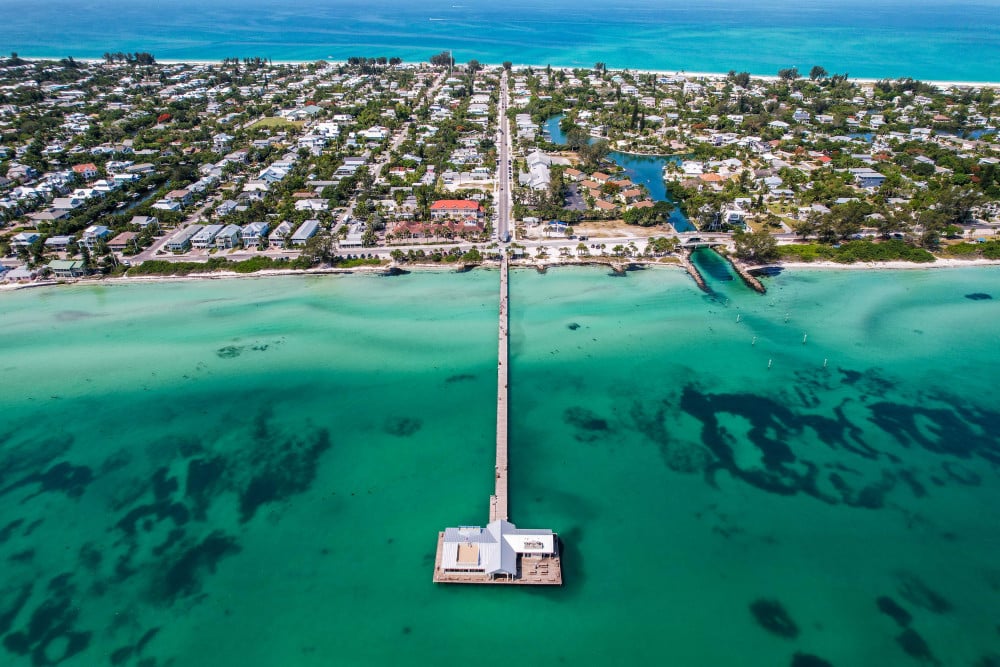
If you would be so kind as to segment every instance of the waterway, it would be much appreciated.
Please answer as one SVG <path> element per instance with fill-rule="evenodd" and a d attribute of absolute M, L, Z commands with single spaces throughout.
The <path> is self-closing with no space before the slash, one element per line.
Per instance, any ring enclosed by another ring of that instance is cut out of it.
<path fill-rule="evenodd" d="M 674 202 L 667 191 L 663 176 L 663 167 L 669 163 L 680 163 L 680 158 L 675 156 L 639 155 L 610 150 L 608 158 L 621 167 L 633 182 L 645 186 L 654 201 Z M 543 130 L 553 143 L 563 145 L 567 140 L 559 125 L 564 115 L 559 114 L 548 119 L 543 124 Z M 670 221 L 676 230 L 680 232 L 696 230 L 678 206 L 671 214 Z"/>
<path fill-rule="evenodd" d="M 0 391 L 0 648 L 3 664 L 104 665 L 288 666 L 434 664 L 444 648 L 484 665 L 539 664 L 791 665 L 795 654 L 810 654 L 836 665 L 989 664 L 997 659 L 1000 598 L 1000 451 L 994 380 L 999 373 L 1000 269 L 879 272 L 786 271 L 769 280 L 767 296 L 707 270 L 708 295 L 677 268 L 648 269 L 613 279 L 597 268 L 557 268 L 544 275 L 522 269 L 511 274 L 510 515 L 519 526 L 553 528 L 563 536 L 565 586 L 552 590 L 434 586 L 430 580 L 437 531 L 447 525 L 484 523 L 493 486 L 497 271 L 418 273 L 392 278 L 356 275 L 45 288 L 0 294 L 4 381 Z"/>

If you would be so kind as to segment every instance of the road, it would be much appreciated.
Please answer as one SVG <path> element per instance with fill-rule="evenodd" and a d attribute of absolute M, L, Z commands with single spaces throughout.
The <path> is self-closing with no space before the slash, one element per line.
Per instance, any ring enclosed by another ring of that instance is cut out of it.
<path fill-rule="evenodd" d="M 497 235 L 500 242 L 505 243 L 514 239 L 510 222 L 510 213 L 512 204 L 511 191 L 512 163 L 510 129 L 507 113 L 509 100 L 507 79 L 508 74 L 505 69 L 501 75 L 498 111 L 498 142 L 499 148 L 498 171 L 496 182 L 496 193 Z"/>

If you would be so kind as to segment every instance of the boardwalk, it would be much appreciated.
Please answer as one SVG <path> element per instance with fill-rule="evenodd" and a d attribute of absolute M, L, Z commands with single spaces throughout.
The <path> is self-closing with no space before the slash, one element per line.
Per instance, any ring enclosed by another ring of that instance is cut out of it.
<path fill-rule="evenodd" d="M 508 307 L 509 292 L 508 287 L 508 264 L 507 255 L 502 256 L 500 269 L 501 273 L 500 282 L 498 350 L 498 374 L 495 477 L 495 493 L 490 498 L 490 522 L 500 519 L 509 520 L 508 503 L 508 352 L 509 348 L 508 339 L 509 314 Z"/>

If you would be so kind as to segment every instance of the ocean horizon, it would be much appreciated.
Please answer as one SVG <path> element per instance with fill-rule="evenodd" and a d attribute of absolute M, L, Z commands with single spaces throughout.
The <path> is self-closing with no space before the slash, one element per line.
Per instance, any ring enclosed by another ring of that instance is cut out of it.
<path fill-rule="evenodd" d="M 352 56 L 398 56 L 407 61 L 423 61 L 444 50 L 452 51 L 457 61 L 586 67 L 602 62 L 613 68 L 721 73 L 733 70 L 773 76 L 781 68 L 796 67 L 805 75 L 813 65 L 859 78 L 913 78 L 942 81 L 1000 82 L 1000 3 L 995 0 L 961 0 L 949 4 L 892 0 L 784 3 L 773 0 L 749 4 L 730 0 L 624 0 L 532 3 L 521 0 L 500 4 L 479 0 L 409 1 L 376 4 L 359 0 L 272 2 L 265 0 L 176 0 L 167 8 L 126 0 L 81 3 L 70 0 L 39 0 L 27 4 L 1 0 L 6 25 L 0 49 L 28 57 L 101 58 L 105 52 L 150 52 L 163 61 L 217 61 L 229 57 L 263 57 L 278 61 L 343 60 Z"/>

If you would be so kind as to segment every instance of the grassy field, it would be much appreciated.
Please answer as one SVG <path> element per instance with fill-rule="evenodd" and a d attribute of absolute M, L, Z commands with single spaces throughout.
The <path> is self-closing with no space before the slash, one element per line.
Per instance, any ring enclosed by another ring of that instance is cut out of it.
<path fill-rule="evenodd" d="M 306 124 L 302 121 L 289 121 L 280 117 L 265 117 L 254 123 L 249 129 L 265 128 L 278 129 L 286 128 L 293 129 L 300 129 Z"/>

